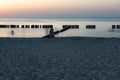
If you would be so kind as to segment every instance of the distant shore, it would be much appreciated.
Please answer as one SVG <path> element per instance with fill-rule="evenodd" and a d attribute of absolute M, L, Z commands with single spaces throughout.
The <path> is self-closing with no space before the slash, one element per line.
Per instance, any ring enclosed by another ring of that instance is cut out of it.
<path fill-rule="evenodd" d="M 14 80 L 12 79 L 19 80 L 28 80 L 32 79 L 41 80 L 104 80 L 102 79 L 109 80 L 118 80 L 119 78 L 120 60 L 120 39 L 118 38 L 101 38 L 81 37 L 63 37 L 59 38 L 10 38 L 0 38 L 0 79 L 7 80 L 7 79 Z"/>

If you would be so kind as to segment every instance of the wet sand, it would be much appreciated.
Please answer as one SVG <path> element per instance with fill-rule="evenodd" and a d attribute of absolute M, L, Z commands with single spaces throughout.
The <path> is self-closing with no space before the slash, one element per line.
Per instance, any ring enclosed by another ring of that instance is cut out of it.
<path fill-rule="evenodd" d="M 52 39 L 42 38 L 0 38 L 0 80 L 118 80 L 120 79 L 119 74 L 120 76 L 120 39 L 114 38 L 99 38 L 79 37 L 69 37 L 65 38 L 56 38 Z"/>

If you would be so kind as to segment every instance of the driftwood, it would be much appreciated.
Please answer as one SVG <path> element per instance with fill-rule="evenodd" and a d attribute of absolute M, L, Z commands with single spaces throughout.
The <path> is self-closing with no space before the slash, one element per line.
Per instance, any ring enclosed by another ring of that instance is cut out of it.
<path fill-rule="evenodd" d="M 61 33 L 68 30 L 69 29 L 71 28 L 69 27 L 65 27 L 67 28 L 64 28 L 60 30 L 53 32 L 54 35 Z M 49 34 L 42 37 L 43 38 L 50 38 Z"/>

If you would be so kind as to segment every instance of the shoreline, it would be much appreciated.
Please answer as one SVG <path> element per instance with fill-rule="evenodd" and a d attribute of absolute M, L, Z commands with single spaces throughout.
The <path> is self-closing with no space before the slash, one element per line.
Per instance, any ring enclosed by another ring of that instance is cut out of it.
<path fill-rule="evenodd" d="M 26 39 L 53 39 L 66 38 L 96 38 L 100 39 L 98 38 L 109 39 L 114 38 L 119 39 L 119 37 L 95 37 L 83 36 L 68 36 L 66 37 L 57 37 L 53 38 L 41 37 L 0 37 L 0 39 L 4 39 L 4 38 L 8 39 L 6 38 L 10 39 L 8 38 L 13 39 L 23 39 L 21 38 Z"/>

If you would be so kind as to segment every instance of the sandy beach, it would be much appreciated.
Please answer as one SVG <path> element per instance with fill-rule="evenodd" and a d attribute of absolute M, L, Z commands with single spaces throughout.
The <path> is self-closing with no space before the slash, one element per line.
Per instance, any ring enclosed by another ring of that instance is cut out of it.
<path fill-rule="evenodd" d="M 55 38 L 51 39 L 43 38 L 0 38 L 0 80 L 120 80 L 120 39 L 116 38 L 99 38 L 79 37 L 67 37 L 65 38 Z"/>

